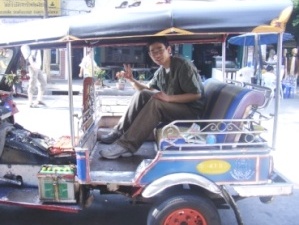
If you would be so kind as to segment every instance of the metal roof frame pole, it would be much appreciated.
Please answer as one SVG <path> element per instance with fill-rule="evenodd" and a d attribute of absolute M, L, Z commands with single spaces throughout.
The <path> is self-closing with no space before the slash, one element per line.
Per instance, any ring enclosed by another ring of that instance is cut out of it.
<path fill-rule="evenodd" d="M 89 47 L 91 48 L 90 51 L 91 52 L 89 56 L 90 56 L 90 61 L 91 59 L 90 63 L 91 61 L 91 70 L 92 78 L 94 76 L 95 72 L 95 67 L 94 60 L 95 62 L 94 57 L 94 48 L 93 47 Z"/>
<path fill-rule="evenodd" d="M 278 117 L 280 102 L 280 94 L 281 84 L 280 75 L 282 59 L 282 49 L 283 37 L 283 33 L 279 33 L 278 35 L 277 50 L 277 55 L 276 74 L 276 84 L 275 99 L 275 103 L 273 127 L 272 146 L 273 149 L 277 148 L 276 147 L 277 125 L 278 127 Z"/>
<path fill-rule="evenodd" d="M 240 68 L 246 67 L 249 66 L 248 61 L 248 46 L 243 45 L 242 48 L 242 63 Z"/>
<path fill-rule="evenodd" d="M 226 64 L 226 35 L 223 36 L 222 45 L 222 72 L 223 82 L 226 82 L 224 78 L 227 76 L 225 76 Z"/>
<path fill-rule="evenodd" d="M 260 48 L 259 43 L 260 45 L 259 40 L 259 34 L 256 34 L 255 32 L 254 37 L 254 53 L 253 58 L 254 70 L 254 74 L 258 85 L 262 84 L 260 83 L 261 79 L 260 68 L 262 65 L 259 65 L 259 58 L 258 60 L 259 54 L 259 46 Z"/>
<path fill-rule="evenodd" d="M 67 62 L 68 80 L 68 88 L 69 106 L 69 110 L 70 128 L 71 140 L 72 146 L 75 146 L 75 141 L 74 122 L 74 118 L 73 99 L 72 80 L 72 45 L 70 41 L 68 42 L 67 43 Z"/>

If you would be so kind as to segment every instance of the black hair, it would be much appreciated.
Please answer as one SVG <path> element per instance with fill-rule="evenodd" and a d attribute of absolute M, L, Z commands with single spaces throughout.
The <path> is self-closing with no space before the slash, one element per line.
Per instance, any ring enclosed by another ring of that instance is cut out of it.
<path fill-rule="evenodd" d="M 274 67 L 270 65 L 269 64 L 266 68 L 266 71 L 270 72 L 268 71 L 273 71 L 274 69 Z"/>
<path fill-rule="evenodd" d="M 154 36 L 156 37 L 152 37 L 148 39 L 147 44 L 148 49 L 149 47 L 149 46 L 155 43 L 161 43 L 167 48 L 169 45 L 169 43 L 166 37 L 164 36 Z"/>

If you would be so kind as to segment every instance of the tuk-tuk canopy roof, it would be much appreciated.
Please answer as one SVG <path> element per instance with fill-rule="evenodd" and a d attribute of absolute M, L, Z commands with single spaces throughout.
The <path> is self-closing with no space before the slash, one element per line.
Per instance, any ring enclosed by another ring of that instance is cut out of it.
<path fill-rule="evenodd" d="M 194 1 L 172 1 L 171 3 L 159 5 L 153 5 L 150 9 L 147 7 L 136 7 L 121 9 L 103 9 L 95 11 L 91 13 L 81 15 L 42 19 L 10 25 L 4 25 L 0 26 L 1 31 L 0 40 L 0 46 L 15 46 L 24 44 L 48 46 L 49 45 L 56 46 L 63 45 L 70 40 L 76 45 L 98 45 L 125 45 L 136 44 L 144 42 L 145 37 L 159 35 L 167 35 L 170 41 L 183 42 L 195 42 L 206 43 L 221 42 L 229 34 L 237 34 L 255 31 L 260 32 L 266 32 L 269 30 L 272 32 L 283 32 L 287 21 L 292 11 L 292 2 L 289 0 L 265 0 L 261 1 L 253 0 L 232 0 Z"/>

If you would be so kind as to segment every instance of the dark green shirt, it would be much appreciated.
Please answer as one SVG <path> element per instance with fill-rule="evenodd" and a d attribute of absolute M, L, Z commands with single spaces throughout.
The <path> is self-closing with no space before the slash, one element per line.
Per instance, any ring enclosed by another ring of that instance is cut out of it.
<path fill-rule="evenodd" d="M 149 87 L 156 89 L 165 93 L 169 95 L 175 95 L 188 93 L 199 94 L 199 93 L 203 96 L 195 102 L 185 103 L 193 108 L 201 111 L 204 106 L 204 90 L 202 82 L 196 68 L 193 63 L 185 59 L 177 57 L 171 57 L 170 70 L 167 74 L 166 71 L 162 66 L 155 72 L 154 76 L 150 82 L 149 80 Z"/>

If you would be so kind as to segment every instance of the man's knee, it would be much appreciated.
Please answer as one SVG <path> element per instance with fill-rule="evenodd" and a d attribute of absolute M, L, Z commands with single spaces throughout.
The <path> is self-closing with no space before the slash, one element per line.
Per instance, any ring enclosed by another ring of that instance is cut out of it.
<path fill-rule="evenodd" d="M 162 101 L 158 99 L 152 98 L 147 102 L 149 103 L 147 103 L 152 110 L 156 111 L 160 110 L 164 110 L 165 108 L 165 102 Z"/>
<path fill-rule="evenodd" d="M 153 92 L 148 90 L 142 90 L 138 92 L 135 95 L 135 99 L 139 100 L 138 101 L 138 102 L 142 102 L 143 104 L 149 101 L 151 98 L 153 94 Z"/>

